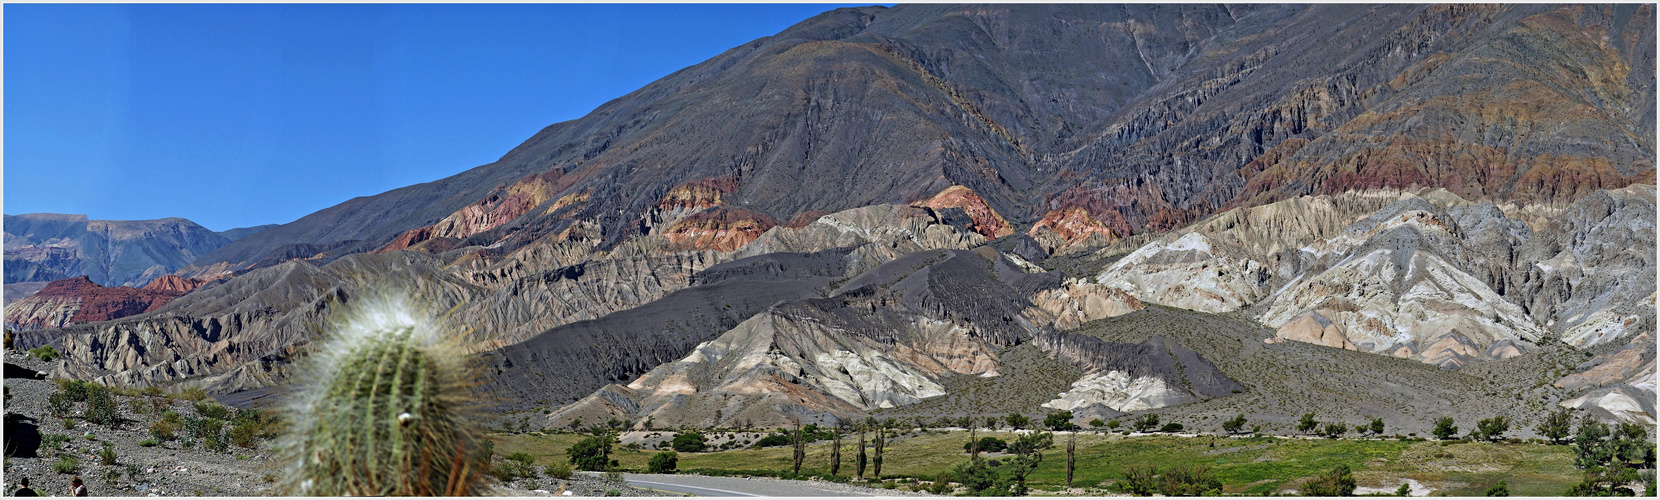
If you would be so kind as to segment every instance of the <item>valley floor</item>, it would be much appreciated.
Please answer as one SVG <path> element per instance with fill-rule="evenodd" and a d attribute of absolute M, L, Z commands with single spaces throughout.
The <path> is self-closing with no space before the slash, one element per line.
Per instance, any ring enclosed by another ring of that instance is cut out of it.
<path fill-rule="evenodd" d="M 1072 488 L 1065 488 L 1065 434 L 1058 436 L 1029 482 L 1035 495 L 1099 496 L 1119 494 L 1109 487 L 1131 467 L 1170 466 L 1208 467 L 1223 483 L 1225 494 L 1262 495 L 1293 492 L 1305 481 L 1343 464 L 1352 468 L 1359 487 L 1392 493 L 1407 483 L 1415 496 L 1479 496 L 1502 479 L 1514 496 L 1560 496 L 1581 479 L 1583 473 L 1572 466 L 1572 447 L 1529 443 L 1405 441 L 1390 439 L 1320 439 L 1293 437 L 1230 437 L 1199 435 L 1121 435 L 1085 431 L 1078 434 L 1076 469 Z M 907 492 L 969 460 L 961 448 L 969 435 L 964 429 L 903 434 L 888 445 L 882 477 L 893 482 L 894 492 Z M 791 449 L 784 446 L 759 449 L 746 448 L 706 453 L 679 453 L 679 469 L 683 472 L 722 475 L 777 476 L 791 468 Z M 537 465 L 565 462 L 564 450 L 584 436 L 575 433 L 494 435 L 497 453 L 525 452 L 537 457 Z M 822 441 L 809 445 L 802 476 L 828 476 L 830 443 Z M 643 470 L 656 450 L 619 448 L 612 455 L 624 469 Z M 844 440 L 840 475 L 852 475 L 856 440 Z M 1014 440 L 1010 432 L 982 432 L 978 435 Z M 1008 455 L 984 454 L 993 461 Z"/>

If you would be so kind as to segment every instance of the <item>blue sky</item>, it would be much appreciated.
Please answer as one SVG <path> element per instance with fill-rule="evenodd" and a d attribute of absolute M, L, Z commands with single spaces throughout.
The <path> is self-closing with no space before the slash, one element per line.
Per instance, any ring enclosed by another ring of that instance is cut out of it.
<path fill-rule="evenodd" d="M 127 220 L 182 216 L 214 230 L 290 221 L 348 199 L 442 178 L 495 160 L 546 125 L 580 117 L 600 105 L 670 73 L 838 6 L 829 4 L 733 5 L 28 5 L 4 5 L 4 213 L 87 213 L 93 219 Z"/>

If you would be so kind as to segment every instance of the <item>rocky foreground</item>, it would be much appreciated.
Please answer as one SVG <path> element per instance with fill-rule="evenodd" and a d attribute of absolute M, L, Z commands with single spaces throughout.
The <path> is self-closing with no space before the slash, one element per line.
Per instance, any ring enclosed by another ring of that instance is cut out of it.
<path fill-rule="evenodd" d="M 54 381 L 34 377 L 48 365 L 19 351 L 5 352 L 5 419 L 6 459 L 4 463 L 5 492 L 15 491 L 23 478 L 41 495 L 68 496 L 71 477 L 81 477 L 92 496 L 275 496 L 274 483 L 281 470 L 274 462 L 269 441 L 259 441 L 252 449 L 232 445 L 222 452 L 209 451 L 204 445 L 183 446 L 180 440 L 165 440 L 148 447 L 140 444 L 151 438 L 150 425 L 156 420 L 155 413 L 134 411 L 135 407 L 163 399 L 140 396 L 116 396 L 121 422 L 113 427 L 95 425 L 84 420 L 85 403 L 75 404 L 71 417 L 75 427 L 66 429 L 64 419 L 53 418 L 48 411 L 48 396 L 60 390 Z M 657 492 L 633 488 L 598 475 L 575 474 L 571 479 L 520 480 L 510 484 L 496 484 L 491 493 L 500 496 L 549 496 L 569 492 L 571 496 L 604 496 L 609 492 L 630 496 L 662 496 Z M 174 398 L 168 408 L 188 418 L 200 417 L 192 402 Z M 100 456 L 106 444 L 116 453 L 114 465 L 101 464 Z M 72 461 L 78 463 L 71 471 L 59 472 L 53 466 Z M 51 444 L 53 435 L 68 438 L 61 444 Z"/>

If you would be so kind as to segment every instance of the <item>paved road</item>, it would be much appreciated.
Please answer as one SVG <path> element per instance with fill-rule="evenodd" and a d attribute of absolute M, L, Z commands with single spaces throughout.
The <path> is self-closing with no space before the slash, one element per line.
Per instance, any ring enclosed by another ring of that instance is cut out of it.
<path fill-rule="evenodd" d="M 660 474 L 631 474 L 624 474 L 625 481 L 635 487 L 702 496 L 724 496 L 728 497 L 751 496 L 794 497 L 862 496 L 874 496 L 868 489 L 830 483 L 759 478 L 718 477 Z"/>

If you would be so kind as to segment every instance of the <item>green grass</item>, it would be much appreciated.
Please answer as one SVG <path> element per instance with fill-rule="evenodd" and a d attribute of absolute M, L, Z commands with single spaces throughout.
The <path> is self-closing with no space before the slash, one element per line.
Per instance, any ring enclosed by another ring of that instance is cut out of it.
<path fill-rule="evenodd" d="M 1246 438 L 1229 439 L 1204 437 L 1095 435 L 1086 433 L 1079 435 L 1074 487 L 1103 488 L 1118 480 L 1130 466 L 1175 466 L 1208 467 L 1224 485 L 1225 494 L 1266 495 L 1298 487 L 1301 482 L 1344 464 L 1353 469 L 1360 486 L 1393 489 L 1409 478 L 1436 489 L 1434 495 L 1480 496 L 1500 479 L 1505 480 L 1514 496 L 1557 496 L 1580 479 L 1580 471 L 1573 469 L 1571 448 L 1538 444 L 1405 442 L 1390 440 Z M 935 433 L 901 436 L 888 446 L 883 477 L 933 477 L 967 460 L 962 448 L 967 432 Z M 787 471 L 791 465 L 791 450 L 786 446 L 759 450 L 747 449 L 705 453 L 680 453 L 680 470 Z M 543 465 L 565 462 L 564 449 L 582 437 L 574 434 L 493 436 L 497 455 L 526 452 Z M 1059 491 L 1064 484 L 1065 437 L 1058 437 L 1028 484 L 1036 490 Z M 829 441 L 810 444 L 802 473 L 807 476 L 828 476 Z M 612 454 L 626 470 L 643 470 L 654 451 L 633 451 L 617 447 Z M 853 476 L 856 439 L 844 439 L 841 476 Z M 1012 440 L 1010 432 L 980 433 Z"/>

